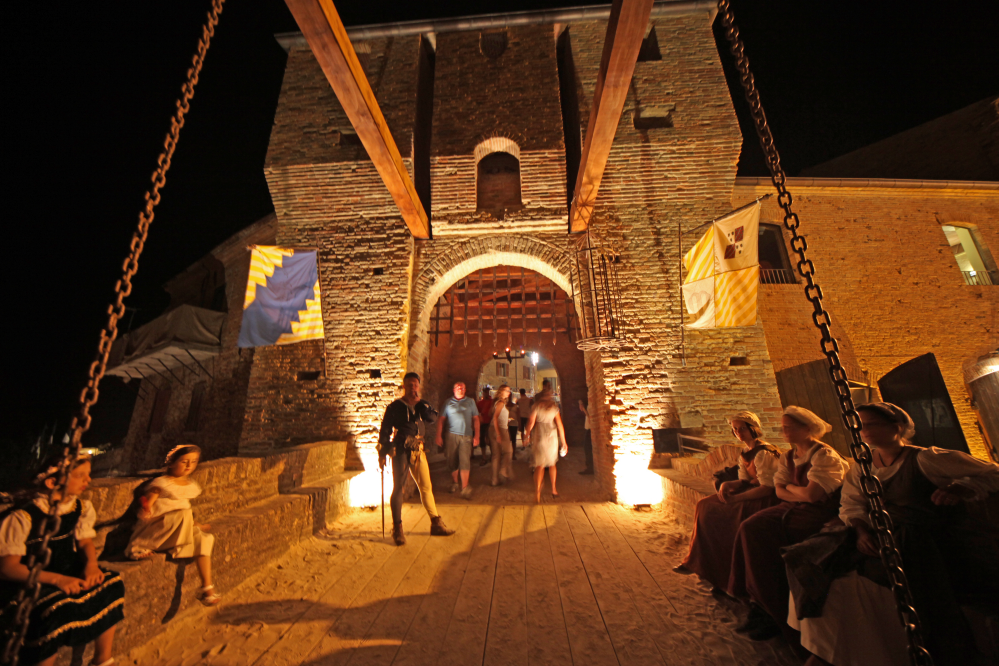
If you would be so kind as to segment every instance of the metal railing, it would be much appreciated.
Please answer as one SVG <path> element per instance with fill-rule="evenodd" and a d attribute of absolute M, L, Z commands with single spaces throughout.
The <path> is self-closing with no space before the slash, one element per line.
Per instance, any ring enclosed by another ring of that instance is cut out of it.
<path fill-rule="evenodd" d="M 988 286 L 995 285 L 998 283 L 989 272 L 983 271 L 962 271 L 962 275 L 966 285 L 979 286 Z"/>
<path fill-rule="evenodd" d="M 772 269 L 760 268 L 760 284 L 796 284 L 796 280 L 792 271 L 787 269 Z"/>

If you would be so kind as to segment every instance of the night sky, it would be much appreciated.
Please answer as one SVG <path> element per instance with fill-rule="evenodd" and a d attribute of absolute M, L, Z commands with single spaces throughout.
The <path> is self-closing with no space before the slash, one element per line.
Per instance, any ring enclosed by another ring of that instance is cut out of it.
<path fill-rule="evenodd" d="M 208 0 L 163 3 L 5 3 L 3 53 L 3 228 L 10 230 L 4 275 L 3 337 L 4 417 L 0 447 L 19 447 L 53 424 L 64 430 L 83 382 L 137 216 L 209 4 Z M 993 1 L 974 0 L 947 7 L 942 3 L 735 1 L 734 8 L 783 163 L 790 174 L 999 93 L 999 62 L 995 50 L 999 11 Z M 135 308 L 133 327 L 156 317 L 168 303 L 162 284 L 232 234 L 273 210 L 262 169 L 286 57 L 272 34 L 298 29 L 281 0 L 229 0 L 223 13 L 173 163 L 128 306 Z M 362 2 L 341 0 L 337 6 L 346 25 L 352 25 L 601 3 L 559 2 Z M 740 93 L 734 89 L 746 140 L 739 175 L 767 175 Z M 726 49 L 721 57 L 731 75 L 731 61 Z"/>

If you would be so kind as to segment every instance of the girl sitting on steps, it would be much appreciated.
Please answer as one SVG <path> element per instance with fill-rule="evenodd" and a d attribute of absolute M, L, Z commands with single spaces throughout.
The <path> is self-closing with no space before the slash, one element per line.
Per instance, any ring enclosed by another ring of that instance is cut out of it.
<path fill-rule="evenodd" d="M 194 558 L 203 586 L 196 596 L 204 606 L 214 606 L 220 602 L 220 595 L 216 592 L 212 583 L 210 558 L 215 536 L 203 533 L 211 526 L 195 524 L 190 501 L 201 494 L 201 487 L 190 477 L 200 461 L 201 449 L 194 445 L 180 445 L 171 450 L 166 457 L 167 474 L 156 478 L 139 499 L 141 506 L 137 523 L 126 550 L 126 556 L 136 560 L 149 558 L 156 552 L 165 552 L 175 559 Z"/>
<path fill-rule="evenodd" d="M 50 510 L 49 499 L 56 501 L 60 522 L 58 531 L 49 539 L 50 559 L 37 580 L 41 585 L 19 656 L 19 662 L 26 665 L 53 666 L 61 647 L 94 644 L 92 665 L 111 666 L 114 662 L 112 650 L 116 624 L 123 619 L 125 589 L 120 574 L 98 566 L 94 543 L 96 515 L 92 502 L 79 498 L 89 487 L 91 466 L 89 455 L 81 455 L 71 464 L 64 489 L 56 490 L 62 457 L 61 446 L 60 451 L 44 462 L 31 490 L 13 496 L 13 506 L 0 516 L 0 626 L 11 627 L 17 611 L 16 596 L 29 575 L 28 562 L 31 556 L 40 557 L 43 538 L 40 525 Z"/>

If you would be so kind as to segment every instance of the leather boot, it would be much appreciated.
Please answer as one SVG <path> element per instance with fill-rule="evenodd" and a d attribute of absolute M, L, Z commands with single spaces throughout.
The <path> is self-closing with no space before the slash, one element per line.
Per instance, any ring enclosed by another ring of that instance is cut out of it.
<path fill-rule="evenodd" d="M 433 536 L 449 536 L 454 534 L 455 530 L 448 529 L 439 515 L 438 517 L 432 518 L 430 534 Z"/>
<path fill-rule="evenodd" d="M 406 538 L 403 532 L 403 530 L 401 522 L 395 524 L 393 528 L 392 535 L 393 540 L 397 546 L 403 546 L 406 542 Z"/>

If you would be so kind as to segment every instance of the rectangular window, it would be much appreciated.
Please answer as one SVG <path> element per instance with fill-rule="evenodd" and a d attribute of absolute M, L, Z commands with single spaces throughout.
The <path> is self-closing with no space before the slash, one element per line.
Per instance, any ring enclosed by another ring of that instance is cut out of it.
<path fill-rule="evenodd" d="M 531 376 L 530 368 L 526 366 L 522 368 L 522 379 L 529 380 L 530 380 Z"/>
<path fill-rule="evenodd" d="M 499 377 L 508 377 L 508 365 L 505 363 L 496 363 L 496 375 Z"/>
<path fill-rule="evenodd" d="M 163 431 L 167 410 L 170 402 L 171 395 L 171 391 L 169 387 L 157 390 L 151 414 L 149 425 L 149 432 L 155 434 Z"/>
<path fill-rule="evenodd" d="M 942 229 L 964 279 L 966 285 L 994 285 L 998 283 L 995 267 L 991 265 L 986 253 L 982 251 L 975 237 L 977 229 L 969 227 L 946 225 L 942 225 Z"/>
<path fill-rule="evenodd" d="M 760 269 L 760 282 L 766 284 L 794 284 L 796 280 L 789 261 L 782 231 L 780 225 L 760 223 L 759 228 L 759 235 L 758 254 Z"/>
<path fill-rule="evenodd" d="M 194 432 L 200 430 L 200 426 L 201 414 L 207 388 L 207 382 L 200 382 L 193 387 L 190 405 L 184 428 L 185 432 Z"/>

